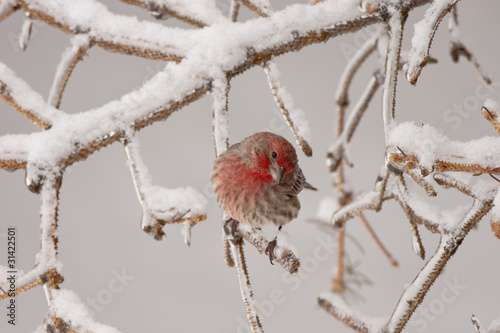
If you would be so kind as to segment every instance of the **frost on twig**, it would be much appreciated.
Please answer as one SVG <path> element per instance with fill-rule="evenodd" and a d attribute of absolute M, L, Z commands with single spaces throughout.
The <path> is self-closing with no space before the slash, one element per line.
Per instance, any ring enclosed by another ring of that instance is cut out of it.
<path fill-rule="evenodd" d="M 16 5 L 16 1 L 14 0 L 4 0 L 0 2 L 0 22 L 9 16 L 16 10 L 19 8 Z"/>
<path fill-rule="evenodd" d="M 59 108 L 63 92 L 70 76 L 79 60 L 82 60 L 88 49 L 91 45 L 91 36 L 79 34 L 81 35 L 75 35 L 71 40 L 71 46 L 67 48 L 63 54 L 55 74 L 47 102 L 54 107 Z"/>
<path fill-rule="evenodd" d="M 273 61 L 267 61 L 264 67 L 273 96 L 288 124 L 295 136 L 297 143 L 306 156 L 312 156 L 312 149 L 308 141 L 310 137 L 310 130 L 309 125 L 302 110 L 294 108 L 292 96 L 287 92 L 285 88 L 280 85 L 280 73 L 276 65 Z"/>
<path fill-rule="evenodd" d="M 272 12 L 273 11 L 271 6 L 269 0 L 236 0 L 238 1 L 243 5 L 253 11 L 258 15 L 262 17 L 268 17 Z"/>
<path fill-rule="evenodd" d="M 384 325 L 386 320 L 385 318 L 370 318 L 359 313 L 344 302 L 342 298 L 333 293 L 323 293 L 318 298 L 318 302 L 321 307 L 340 321 L 354 330 L 354 331 L 362 333 L 374 333 L 383 332 Z"/>
<path fill-rule="evenodd" d="M 197 223 L 206 219 L 206 212 L 207 200 L 201 194 L 191 187 L 172 189 L 152 185 L 149 173 L 145 164 L 140 156 L 140 148 L 137 139 L 133 136 L 129 136 L 125 141 L 125 149 L 137 194 L 143 210 L 143 215 L 141 221 L 141 228 L 157 240 L 161 240 L 165 234 L 162 227 L 166 224 L 179 223 L 184 223 L 183 234 L 185 238 L 185 243 L 189 246 L 191 241 L 190 234 L 190 228 Z"/>
<path fill-rule="evenodd" d="M 27 16 L 24 22 L 23 23 L 19 37 L 19 45 L 21 50 L 25 51 L 29 43 L 31 37 L 32 25 L 33 21 L 29 14 L 27 14 Z"/>
<path fill-rule="evenodd" d="M 412 47 L 408 54 L 408 61 L 404 67 L 407 79 L 410 83 L 415 84 L 417 81 L 421 71 L 429 61 L 430 58 L 429 53 L 432 42 L 436 31 L 440 23 L 448 12 L 452 9 L 459 0 L 435 0 L 427 10 L 423 19 L 416 24 L 414 28 L 414 34 L 412 40 Z"/>
<path fill-rule="evenodd" d="M 387 141 L 388 132 L 394 123 L 396 96 L 397 78 L 400 67 L 401 46 L 402 42 L 404 25 L 407 17 L 407 14 L 396 8 L 392 8 L 391 11 L 392 12 L 389 21 L 390 36 L 387 48 L 384 79 L 382 101 L 382 115 L 384 127 L 384 133 Z"/>
<path fill-rule="evenodd" d="M 237 223 L 236 221 L 228 219 L 227 214 L 223 211 L 223 239 L 225 254 L 225 260 L 228 266 L 235 268 L 237 274 L 241 296 L 247 312 L 247 317 L 252 333 L 263 333 L 262 326 L 255 306 L 255 302 L 249 276 L 241 238 L 235 239 L 236 235 L 232 234 Z M 212 83 L 213 109 L 213 123 L 212 130 L 215 146 L 215 154 L 218 156 L 227 150 L 229 146 L 228 98 L 229 88 L 228 77 L 223 78 L 219 77 Z M 231 228 L 228 229 L 229 222 L 226 221 L 231 221 Z"/>
<path fill-rule="evenodd" d="M 300 261 L 292 248 L 288 247 L 278 240 L 277 245 L 274 249 L 273 254 L 274 254 L 273 258 L 275 262 L 279 263 L 288 273 L 292 274 L 297 272 L 300 266 Z M 269 243 L 263 232 L 250 227 L 239 223 L 236 230 L 238 234 L 242 236 L 245 240 L 254 246 L 260 253 L 264 253 Z"/>
<path fill-rule="evenodd" d="M 230 241 L 231 256 L 234 260 L 234 264 L 237 274 L 242 298 L 246 308 L 247 318 L 251 328 L 252 333 L 264 333 L 255 305 L 255 302 L 247 268 L 243 248 L 243 244 L 240 239 L 239 243 L 235 241 Z"/>
<path fill-rule="evenodd" d="M 154 17 L 158 19 L 166 19 L 170 17 L 173 17 L 196 27 L 201 28 L 213 24 L 223 18 L 222 13 L 217 9 L 215 0 L 190 0 L 189 3 L 184 3 L 179 1 L 173 0 L 120 0 L 124 2 L 145 8 Z"/>
<path fill-rule="evenodd" d="M 30 86 L 16 75 L 13 71 L 4 64 L 0 62 L 0 99 L 9 104 L 10 106 L 36 125 L 44 129 L 49 129 L 52 125 L 63 113 L 46 103 L 40 94 L 32 90 Z"/>

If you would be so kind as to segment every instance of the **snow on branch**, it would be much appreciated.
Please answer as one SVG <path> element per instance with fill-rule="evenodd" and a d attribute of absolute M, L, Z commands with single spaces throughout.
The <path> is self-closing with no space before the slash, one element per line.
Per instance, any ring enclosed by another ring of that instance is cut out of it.
<path fill-rule="evenodd" d="M 0 1 L 0 22 L 4 19 L 11 15 L 17 8 L 16 7 L 16 0 L 2 0 L 4 1 Z"/>
<path fill-rule="evenodd" d="M 174 0 L 156 0 L 152 1 L 148 0 L 120 0 L 124 2 L 146 8 L 150 14 L 157 19 L 165 19 L 171 17 L 173 17 L 196 27 L 202 28 L 216 23 L 225 18 L 224 17 L 216 5 L 215 0 L 191 0 L 185 3 Z"/>
<path fill-rule="evenodd" d="M 190 187 L 171 189 L 152 185 L 148 169 L 145 164 L 140 155 L 140 149 L 138 141 L 134 136 L 128 136 L 125 142 L 125 149 L 129 165 L 136 190 L 140 202 L 143 209 L 143 213 L 141 221 L 141 228 L 157 240 L 161 240 L 165 234 L 162 229 L 165 224 L 178 223 L 184 223 L 183 233 L 185 237 L 185 242 L 189 247 L 191 240 L 191 228 L 197 223 L 206 219 L 207 200 L 201 193 Z"/>
<path fill-rule="evenodd" d="M 465 142 L 450 140 L 435 128 L 429 125 L 419 126 L 410 121 L 396 125 L 389 133 L 386 156 L 387 160 L 393 168 L 401 171 L 415 169 L 419 169 L 423 176 L 432 172 L 461 171 L 477 174 L 500 173 L 500 166 L 498 162 L 500 158 L 500 137 L 485 137 Z"/>
<path fill-rule="evenodd" d="M 4 64 L 0 62 L 0 99 L 7 103 L 34 124 L 44 129 L 47 129 L 51 127 L 54 121 L 64 113 L 47 104 L 41 95 L 31 89 L 31 88 L 26 82 L 21 79 L 9 68 Z"/>
<path fill-rule="evenodd" d="M 120 333 L 116 328 L 96 322 L 93 315 L 88 307 L 81 301 L 79 296 L 73 291 L 65 289 L 52 290 L 52 305 L 49 310 L 43 323 L 38 328 L 36 332 L 88 332 L 111 333 Z"/>
<path fill-rule="evenodd" d="M 421 71 L 429 61 L 429 53 L 432 41 L 436 31 L 440 23 L 458 1 L 459 0 L 435 0 L 427 10 L 423 19 L 414 25 L 414 33 L 411 41 L 412 47 L 408 54 L 408 61 L 404 67 L 407 79 L 410 83 L 415 84 L 417 81 Z"/>
<path fill-rule="evenodd" d="M 300 266 L 300 261 L 298 257 L 292 248 L 286 246 L 286 242 L 282 242 L 278 241 L 277 246 L 274 248 L 273 253 L 274 254 L 273 259 L 283 267 L 288 273 L 292 274 L 297 272 Z M 260 253 L 264 253 L 269 244 L 269 242 L 262 231 L 252 228 L 246 225 L 239 223 L 236 230 L 239 235 L 244 239 L 253 245 Z"/>
<path fill-rule="evenodd" d="M 72 37 L 71 42 L 71 46 L 66 49 L 57 68 L 50 92 L 49 91 L 48 103 L 54 107 L 59 108 L 63 92 L 68 80 L 78 61 L 82 60 L 91 44 L 91 40 L 89 36 L 84 34 L 80 34 Z"/>
<path fill-rule="evenodd" d="M 184 54 L 177 47 L 170 44 L 170 38 L 166 39 L 162 36 L 168 36 L 181 38 L 185 37 L 183 31 L 165 27 L 155 22 L 140 21 L 133 17 L 111 14 L 103 4 L 94 0 L 69 1 L 47 0 L 20 0 L 19 4 L 23 10 L 33 16 L 33 18 L 42 20 L 51 25 L 62 30 L 67 33 L 86 33 L 93 39 L 96 44 L 111 51 L 153 59 L 179 62 Z"/>
<path fill-rule="evenodd" d="M 318 297 L 318 303 L 323 309 L 343 323 L 357 332 L 364 333 L 375 333 L 382 332 L 387 318 L 370 318 L 359 313 L 348 305 L 345 302 L 341 297 L 333 293 L 325 292 Z"/>

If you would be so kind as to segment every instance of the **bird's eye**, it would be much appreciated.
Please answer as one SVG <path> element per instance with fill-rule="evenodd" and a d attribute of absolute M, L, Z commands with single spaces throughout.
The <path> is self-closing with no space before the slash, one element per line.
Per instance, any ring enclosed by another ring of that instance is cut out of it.
<path fill-rule="evenodd" d="M 276 159 L 278 155 L 276 151 L 273 151 L 272 154 L 272 158 Z"/>

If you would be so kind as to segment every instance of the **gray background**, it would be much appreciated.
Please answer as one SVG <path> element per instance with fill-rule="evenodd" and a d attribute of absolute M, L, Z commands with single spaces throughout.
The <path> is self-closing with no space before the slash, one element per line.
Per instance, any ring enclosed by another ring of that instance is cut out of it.
<path fill-rule="evenodd" d="M 75 291 L 86 304 L 87 299 L 112 295 L 96 314 L 97 320 L 126 332 L 247 332 L 245 313 L 234 270 L 225 266 L 221 240 L 220 213 L 211 190 L 210 175 L 214 152 L 211 130 L 211 97 L 207 96 L 174 114 L 165 122 L 157 123 L 139 132 L 143 156 L 156 184 L 168 187 L 193 186 L 209 197 L 208 219 L 194 228 L 191 248 L 184 245 L 179 226 L 165 227 L 168 238 L 158 243 L 139 228 L 141 211 L 126 162 L 123 147 L 117 142 L 66 171 L 61 192 L 59 240 L 60 259 L 64 265 L 62 287 Z M 316 214 L 319 200 L 332 193 L 324 153 L 334 138 L 334 95 L 339 77 L 347 60 L 346 50 L 358 48 L 367 35 L 367 30 L 279 57 L 276 61 L 282 73 L 283 83 L 295 99 L 295 105 L 305 111 L 313 131 L 313 158 L 308 158 L 299 152 L 300 164 L 309 181 L 320 189 L 317 193 L 306 191 L 301 194 L 302 209 L 298 219 L 284 228 L 292 242 L 309 264 L 293 281 L 278 265 L 273 266 L 251 246 L 246 246 L 247 260 L 257 301 L 268 306 L 262 320 L 265 332 L 351 332 L 317 306 L 316 296 L 330 288 L 332 268 L 337 264 L 335 254 L 315 258 L 315 251 L 327 236 L 306 221 Z M 467 238 L 427 296 L 421 308 L 429 314 L 416 314 L 407 328 L 410 332 L 475 332 L 469 319 L 473 312 L 485 326 L 500 315 L 498 257 L 500 241 L 491 235 L 488 215 Z M 440 63 L 425 68 L 416 87 L 410 86 L 401 74 L 398 88 L 397 120 L 430 124 L 441 129 L 452 139 L 466 140 L 496 133 L 480 113 L 480 101 L 475 95 L 475 89 L 482 84 L 475 69 L 464 59 L 455 65 L 448 56 L 449 38 L 445 19 L 436 36 L 431 53 Z M 363 252 L 350 239 L 347 246 L 350 258 L 374 284 L 357 290 L 366 299 L 354 302 L 356 308 L 369 316 L 389 316 L 407 283 L 412 281 L 424 262 L 412 252 L 410 230 L 404 214 L 396 203 L 388 202 L 380 213 L 367 212 L 367 216 L 386 245 L 400 263 L 400 269 L 392 269 L 358 219 L 349 222 L 347 231 L 362 246 Z M 164 63 L 110 53 L 95 46 L 77 67 L 68 84 L 61 106 L 64 111 L 75 113 L 99 106 L 137 87 L 164 67 Z M 18 12 L 0 23 L 0 59 L 46 98 L 62 52 L 69 44 L 69 36 L 40 22 L 36 22 L 28 49 L 22 53 L 16 43 L 25 14 Z M 262 68 L 254 68 L 232 79 L 229 105 L 231 143 L 236 142 L 257 131 L 270 129 L 292 140 L 292 135 L 277 111 Z M 32 267 L 39 245 L 39 197 L 28 191 L 24 184 L 24 171 L 0 172 L 0 265 L 6 262 L 5 230 L 11 225 L 17 226 L 19 265 L 26 270 Z M 490 96 L 500 102 L 499 80 L 499 1 L 460 1 L 459 18 L 465 40 L 496 83 Z M 352 153 L 355 169 L 348 171 L 355 191 L 371 190 L 383 158 L 384 148 L 380 91 L 367 112 L 353 141 Z M 7 326 L 3 301 L 0 310 L 0 332 L 26 332 L 35 330 L 44 317 L 47 307 L 42 287 L 18 296 L 18 326 Z M 0 133 L 29 133 L 38 129 L 2 102 L 0 106 Z M 150 19 L 142 10 L 113 0 L 106 0 L 111 11 Z M 440 190 L 437 201 L 447 208 L 470 201 L 452 191 Z M 352 103 L 358 97 L 374 67 L 374 61 L 370 59 L 355 82 Z M 408 49 L 413 25 L 426 8 L 420 8 L 411 12 L 403 48 Z M 130 278 L 115 295 L 109 291 L 116 273 L 124 271 Z M 421 228 L 428 258 L 437 246 L 438 237 Z M 455 122 L 450 119 L 454 104 L 465 106 L 466 113 Z M 280 293 L 279 304 L 268 307 L 271 293 Z M 286 1 L 271 1 L 276 9 L 284 8 Z M 242 19 L 253 18 L 252 14 L 243 8 Z M 275 229 L 265 229 L 271 239 Z"/>

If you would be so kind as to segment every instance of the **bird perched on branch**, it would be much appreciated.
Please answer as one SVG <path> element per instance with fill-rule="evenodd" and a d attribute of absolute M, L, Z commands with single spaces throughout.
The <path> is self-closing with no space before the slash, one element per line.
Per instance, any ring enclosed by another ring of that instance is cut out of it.
<path fill-rule="evenodd" d="M 277 226 L 279 230 L 285 224 L 296 218 L 300 209 L 300 204 L 297 196 L 303 188 L 316 189 L 307 182 L 298 164 L 298 159 L 294 148 L 291 143 L 281 136 L 268 132 L 258 132 L 231 146 L 216 158 L 211 178 L 218 203 L 231 219 L 247 224 L 255 228 L 271 223 Z M 268 244 L 266 251 L 272 263 L 274 249 L 276 242 L 276 238 Z"/>

